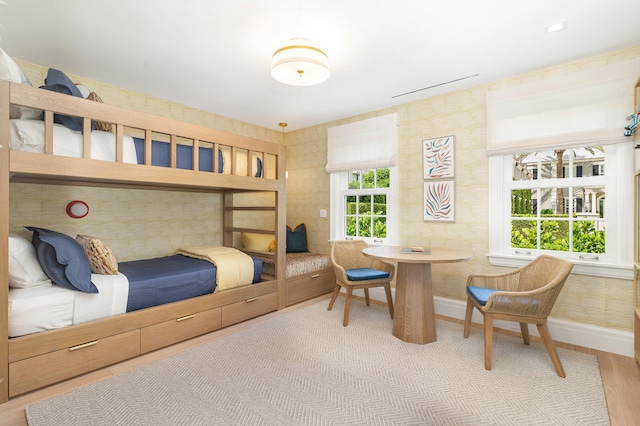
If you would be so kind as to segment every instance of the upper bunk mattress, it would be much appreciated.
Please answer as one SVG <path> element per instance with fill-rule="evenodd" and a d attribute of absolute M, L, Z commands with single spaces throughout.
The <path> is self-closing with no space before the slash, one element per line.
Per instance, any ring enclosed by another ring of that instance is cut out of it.
<path fill-rule="evenodd" d="M 10 149 L 18 151 L 44 153 L 44 121 L 24 119 L 11 119 L 10 124 Z M 83 157 L 83 143 L 82 132 L 72 130 L 60 124 L 53 124 L 53 154 L 58 155 L 79 158 Z M 93 130 L 91 134 L 91 148 L 90 159 L 110 161 L 116 161 L 116 154 L 115 133 Z M 123 162 L 136 164 L 137 160 L 133 138 L 124 135 L 123 142 Z"/>

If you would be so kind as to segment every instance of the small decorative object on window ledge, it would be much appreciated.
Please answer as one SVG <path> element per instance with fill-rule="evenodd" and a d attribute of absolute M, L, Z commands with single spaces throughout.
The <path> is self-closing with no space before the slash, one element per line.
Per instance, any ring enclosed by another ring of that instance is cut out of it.
<path fill-rule="evenodd" d="M 626 126 L 625 127 L 625 131 L 624 135 L 630 137 L 628 136 L 632 136 L 636 128 L 640 122 L 640 108 L 636 113 L 631 115 L 627 117 L 627 120 L 631 120 L 631 124 Z"/>

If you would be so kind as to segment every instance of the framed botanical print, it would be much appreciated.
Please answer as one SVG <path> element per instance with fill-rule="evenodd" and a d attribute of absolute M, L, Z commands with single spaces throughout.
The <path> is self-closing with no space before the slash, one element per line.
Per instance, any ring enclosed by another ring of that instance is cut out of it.
<path fill-rule="evenodd" d="M 455 142 L 455 137 L 454 135 L 431 139 L 423 140 L 423 171 L 425 180 L 432 179 L 453 178 L 455 174 L 454 164 L 455 158 L 454 146 Z"/>
<path fill-rule="evenodd" d="M 423 209 L 424 221 L 450 222 L 454 222 L 455 206 L 455 182 L 452 180 L 443 180 L 439 181 L 424 181 Z"/>

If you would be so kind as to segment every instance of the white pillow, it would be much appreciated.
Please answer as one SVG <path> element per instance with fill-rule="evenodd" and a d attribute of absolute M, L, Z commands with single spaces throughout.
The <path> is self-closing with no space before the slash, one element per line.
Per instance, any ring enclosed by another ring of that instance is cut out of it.
<path fill-rule="evenodd" d="M 32 84 L 17 64 L 0 48 L 0 79 L 7 80 L 11 82 L 32 86 Z M 10 106 L 10 118 L 25 119 L 31 119 L 42 120 L 43 118 L 43 112 L 27 108 L 15 106 Z"/>
<path fill-rule="evenodd" d="M 10 233 L 9 238 L 9 257 L 8 261 L 9 277 L 9 287 L 16 288 L 30 288 L 43 285 L 51 285 L 51 281 L 44 272 L 38 260 L 34 246 L 27 240 L 15 234 Z"/>

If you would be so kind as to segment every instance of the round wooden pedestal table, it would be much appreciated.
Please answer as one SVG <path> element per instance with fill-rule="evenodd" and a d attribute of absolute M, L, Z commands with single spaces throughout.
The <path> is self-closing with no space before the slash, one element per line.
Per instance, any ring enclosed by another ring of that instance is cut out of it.
<path fill-rule="evenodd" d="M 430 248 L 430 253 L 404 253 L 403 249 L 407 247 L 395 246 L 376 246 L 363 249 L 363 253 L 368 256 L 375 257 L 388 262 L 397 262 L 396 287 L 394 307 L 393 335 L 406 342 L 424 344 L 433 342 L 437 340 L 432 282 L 431 263 L 449 263 L 465 261 L 473 257 L 470 253 L 442 248 Z"/>

